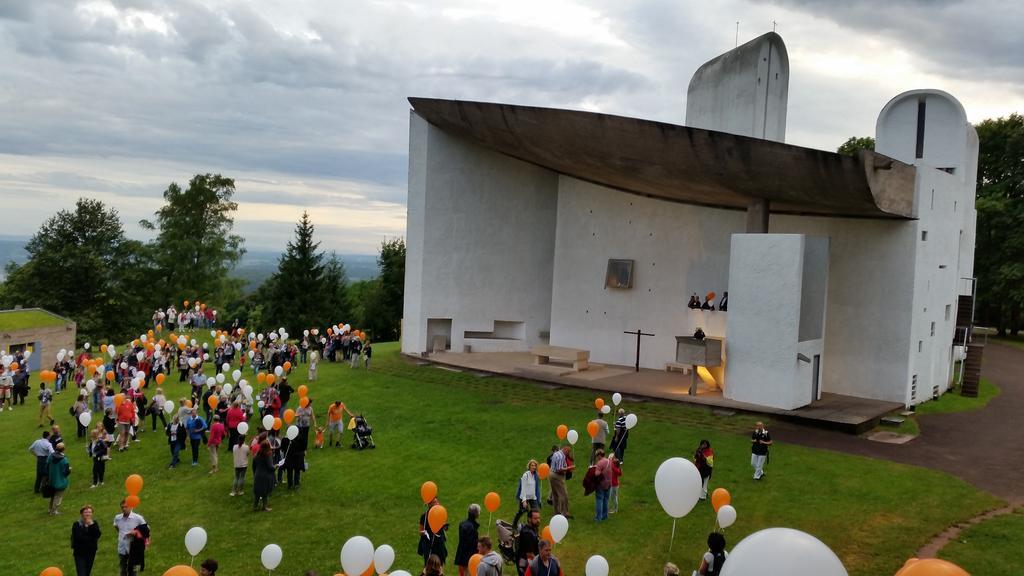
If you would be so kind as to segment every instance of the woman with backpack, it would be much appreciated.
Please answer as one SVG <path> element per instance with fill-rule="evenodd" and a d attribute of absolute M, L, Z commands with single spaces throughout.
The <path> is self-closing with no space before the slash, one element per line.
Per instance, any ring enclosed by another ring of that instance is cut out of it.
<path fill-rule="evenodd" d="M 708 535 L 707 542 L 709 550 L 704 555 L 697 573 L 701 576 L 720 576 L 724 564 L 727 559 L 728 554 L 725 550 L 726 542 L 724 535 L 717 532 L 713 532 Z"/>

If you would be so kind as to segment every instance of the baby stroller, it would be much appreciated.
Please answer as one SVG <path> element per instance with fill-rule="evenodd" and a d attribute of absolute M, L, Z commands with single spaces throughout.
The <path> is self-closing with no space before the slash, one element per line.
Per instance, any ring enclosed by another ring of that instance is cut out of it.
<path fill-rule="evenodd" d="M 516 562 L 516 555 L 518 543 L 518 531 L 513 525 L 506 521 L 499 519 L 495 521 L 497 529 L 498 547 L 501 555 L 506 565 L 514 566 Z"/>
<path fill-rule="evenodd" d="M 361 414 L 355 417 L 354 438 L 351 447 L 354 449 L 375 448 L 375 444 L 372 435 L 372 427 L 366 421 Z"/>

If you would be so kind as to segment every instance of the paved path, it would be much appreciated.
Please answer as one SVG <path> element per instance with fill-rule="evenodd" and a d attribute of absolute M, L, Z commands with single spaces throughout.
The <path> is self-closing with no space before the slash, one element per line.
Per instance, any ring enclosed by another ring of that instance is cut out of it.
<path fill-rule="evenodd" d="M 1001 389 L 1001 393 L 983 409 L 970 412 L 918 416 L 921 435 L 911 442 L 901 445 L 877 443 L 858 437 L 780 422 L 775 423 L 772 432 L 775 439 L 785 442 L 878 458 L 941 470 L 961 478 L 975 486 L 1006 500 L 1013 506 L 1024 504 L 1024 350 L 990 341 L 985 350 L 982 369 L 983 375 Z"/>

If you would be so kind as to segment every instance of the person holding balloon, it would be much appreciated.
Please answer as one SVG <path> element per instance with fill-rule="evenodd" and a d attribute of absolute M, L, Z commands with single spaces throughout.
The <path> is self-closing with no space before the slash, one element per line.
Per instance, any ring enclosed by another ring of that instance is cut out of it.
<path fill-rule="evenodd" d="M 702 479 L 702 492 L 700 499 L 704 500 L 707 499 L 709 482 L 711 476 L 713 472 L 714 460 L 714 453 L 708 440 L 701 439 L 694 455 L 694 463 Z"/>
<path fill-rule="evenodd" d="M 517 490 L 516 497 L 520 505 L 511 525 L 516 526 L 520 517 L 525 513 L 541 509 L 540 500 L 540 481 L 538 477 L 538 462 L 533 459 L 528 461 L 527 468 L 520 479 Z"/>
<path fill-rule="evenodd" d="M 151 430 L 154 431 L 157 429 L 156 424 L 157 417 L 159 417 L 161 422 L 161 428 L 166 428 L 167 424 L 164 414 L 164 408 L 167 400 L 162 388 L 158 387 L 152 399 L 148 408 L 148 412 L 150 413 L 152 425 Z"/>
<path fill-rule="evenodd" d="M 238 432 L 234 439 L 234 443 L 232 449 L 234 472 L 234 479 L 230 496 L 243 495 L 244 482 L 246 471 L 248 467 L 248 460 L 250 452 L 250 448 L 246 441 L 245 431 L 247 432 L 248 424 L 243 422 L 244 426 L 240 425 Z"/>
<path fill-rule="evenodd" d="M 269 504 L 269 499 L 275 484 L 275 469 L 273 449 L 269 440 L 264 438 L 260 443 L 253 457 L 253 471 L 254 481 L 253 488 L 254 498 L 253 511 L 271 511 L 272 509 Z"/>
<path fill-rule="evenodd" d="M 431 521 L 431 509 L 440 505 L 436 496 L 427 503 L 427 511 L 421 515 L 419 523 L 420 538 L 418 548 L 418 555 L 426 560 L 430 555 L 436 554 L 440 559 L 443 565 L 447 557 L 446 540 L 446 533 L 448 526 L 446 522 L 446 512 L 442 513 L 443 518 L 439 525 L 436 521 Z M 439 510 L 444 511 L 443 506 Z"/>
<path fill-rule="evenodd" d="M 613 438 L 609 447 L 615 455 L 619 464 L 624 464 L 624 453 L 627 446 L 628 434 L 628 430 L 626 420 L 626 411 L 620 407 L 617 412 L 617 416 L 614 425 L 614 429 Z"/>
<path fill-rule="evenodd" d="M 114 519 L 114 525 L 118 532 L 118 551 L 120 563 L 120 576 L 136 576 L 144 564 L 145 539 L 149 537 L 149 529 L 144 518 L 135 512 L 125 499 L 120 502 L 121 514 L 116 515 Z"/>
<path fill-rule="evenodd" d="M 91 441 L 88 449 L 88 453 L 92 459 L 93 463 L 92 472 L 92 480 L 91 489 L 104 484 L 105 471 L 106 463 L 109 459 L 109 448 L 100 436 L 100 432 L 94 429 L 91 433 Z"/>

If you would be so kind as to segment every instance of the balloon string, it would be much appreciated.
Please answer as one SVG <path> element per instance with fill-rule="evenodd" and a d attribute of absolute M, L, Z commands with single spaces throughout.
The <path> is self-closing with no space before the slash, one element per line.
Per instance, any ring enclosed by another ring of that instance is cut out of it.
<path fill-rule="evenodd" d="M 492 516 L 492 512 L 489 511 L 488 527 L 488 531 L 487 532 L 489 538 L 491 524 Z"/>
<path fill-rule="evenodd" d="M 674 517 L 673 522 L 671 535 L 670 542 L 669 555 L 671 558 L 671 553 L 674 542 L 674 537 L 676 526 L 676 520 Z"/>

